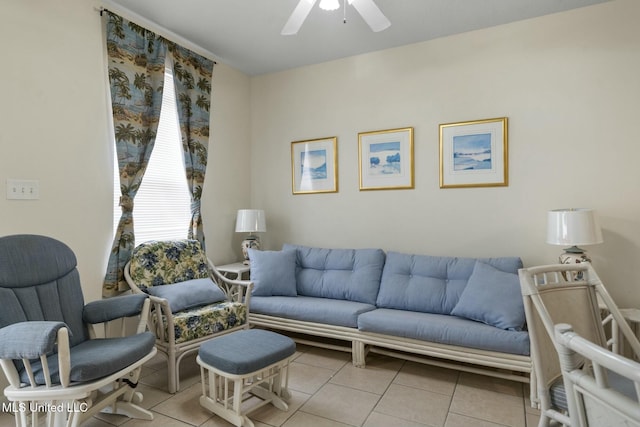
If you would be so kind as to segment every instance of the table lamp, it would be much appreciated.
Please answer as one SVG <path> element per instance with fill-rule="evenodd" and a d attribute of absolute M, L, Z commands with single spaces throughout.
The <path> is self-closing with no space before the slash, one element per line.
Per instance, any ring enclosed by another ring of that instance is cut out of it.
<path fill-rule="evenodd" d="M 591 262 L 585 250 L 579 247 L 589 245 L 598 244 L 603 242 L 602 234 L 594 210 L 581 208 L 569 208 L 552 210 L 548 212 L 547 243 L 557 245 L 567 245 L 571 247 L 564 249 L 564 253 L 560 255 L 559 260 L 561 264 L 570 264 L 584 262 Z"/>
<path fill-rule="evenodd" d="M 260 244 L 259 237 L 253 234 L 257 232 L 266 232 L 266 222 L 264 210 L 250 209 L 242 209 L 237 211 L 236 225 L 235 232 L 247 232 L 250 234 L 241 242 L 242 251 L 244 258 L 244 264 L 249 264 L 248 248 L 260 249 Z"/>

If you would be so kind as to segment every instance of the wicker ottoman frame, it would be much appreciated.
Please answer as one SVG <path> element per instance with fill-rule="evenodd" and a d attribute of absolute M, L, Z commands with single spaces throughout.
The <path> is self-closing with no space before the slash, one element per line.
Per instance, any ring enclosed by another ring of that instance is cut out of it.
<path fill-rule="evenodd" d="M 202 394 L 199 404 L 238 427 L 254 427 L 253 422 L 247 417 L 248 413 L 270 403 L 280 410 L 288 411 L 287 401 L 290 396 L 288 389 L 288 368 L 291 357 L 295 352 L 295 343 L 289 338 L 274 332 L 257 329 L 235 332 L 206 342 L 200 348 L 197 363 L 201 366 Z M 246 393 L 258 397 L 261 401 L 248 408 L 241 408 Z"/>

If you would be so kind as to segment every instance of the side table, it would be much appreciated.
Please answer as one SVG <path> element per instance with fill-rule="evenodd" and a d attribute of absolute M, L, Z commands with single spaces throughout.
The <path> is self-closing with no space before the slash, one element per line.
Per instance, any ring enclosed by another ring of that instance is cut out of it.
<path fill-rule="evenodd" d="M 237 263 L 225 264 L 227 265 L 216 266 L 217 270 L 221 272 L 226 277 L 230 279 L 237 280 L 244 280 L 246 275 L 246 280 L 249 280 L 250 266 L 241 262 L 235 262 Z"/>

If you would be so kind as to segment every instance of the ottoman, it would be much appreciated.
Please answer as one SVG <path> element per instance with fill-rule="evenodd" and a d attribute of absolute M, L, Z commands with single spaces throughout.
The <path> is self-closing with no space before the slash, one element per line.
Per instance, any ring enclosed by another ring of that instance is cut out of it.
<path fill-rule="evenodd" d="M 295 353 L 296 347 L 292 339 L 273 332 L 259 329 L 248 329 L 234 332 L 205 342 L 200 347 L 197 362 L 201 367 L 202 388 L 201 405 L 238 427 L 242 426 L 253 427 L 253 423 L 246 414 L 265 405 L 270 403 L 279 409 L 286 411 L 288 407 L 284 400 L 289 398 L 288 385 L 288 369 L 290 357 Z M 241 408 L 246 392 L 259 398 L 258 403 L 248 408 Z"/>

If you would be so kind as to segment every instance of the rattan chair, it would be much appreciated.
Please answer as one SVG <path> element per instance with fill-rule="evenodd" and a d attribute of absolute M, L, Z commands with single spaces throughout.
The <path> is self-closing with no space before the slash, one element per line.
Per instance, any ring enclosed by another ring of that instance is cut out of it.
<path fill-rule="evenodd" d="M 566 425 L 571 425 L 569 412 L 559 359 L 557 350 L 558 346 L 554 339 L 554 325 L 562 323 L 572 324 L 577 333 L 585 339 L 601 347 L 611 349 L 614 353 L 619 350 L 622 338 L 633 353 L 640 356 L 640 344 L 589 262 L 570 265 L 559 264 L 520 269 L 519 273 L 526 317 L 531 343 L 531 353 L 534 371 L 536 394 L 539 401 L 532 401 L 541 409 L 540 427 L 549 426 L 552 419 Z"/>
<path fill-rule="evenodd" d="M 134 249 L 131 259 L 125 266 L 125 277 L 133 292 L 149 295 L 152 305 L 149 327 L 156 335 L 156 348 L 168 358 L 168 389 L 171 394 L 179 391 L 180 371 L 180 363 L 186 355 L 196 353 L 202 342 L 237 330 L 249 328 L 249 305 L 252 286 L 252 282 L 237 280 L 229 280 L 219 272 L 207 257 L 198 240 L 179 240 L 151 241 L 139 245 Z"/>
<path fill-rule="evenodd" d="M 558 345 L 560 360 L 572 426 L 589 427 L 640 427 L 640 363 L 611 352 L 583 338 L 572 330 L 571 325 L 561 324 L 555 326 L 555 340 Z M 622 386 L 622 390 L 613 386 L 614 382 Z"/>

